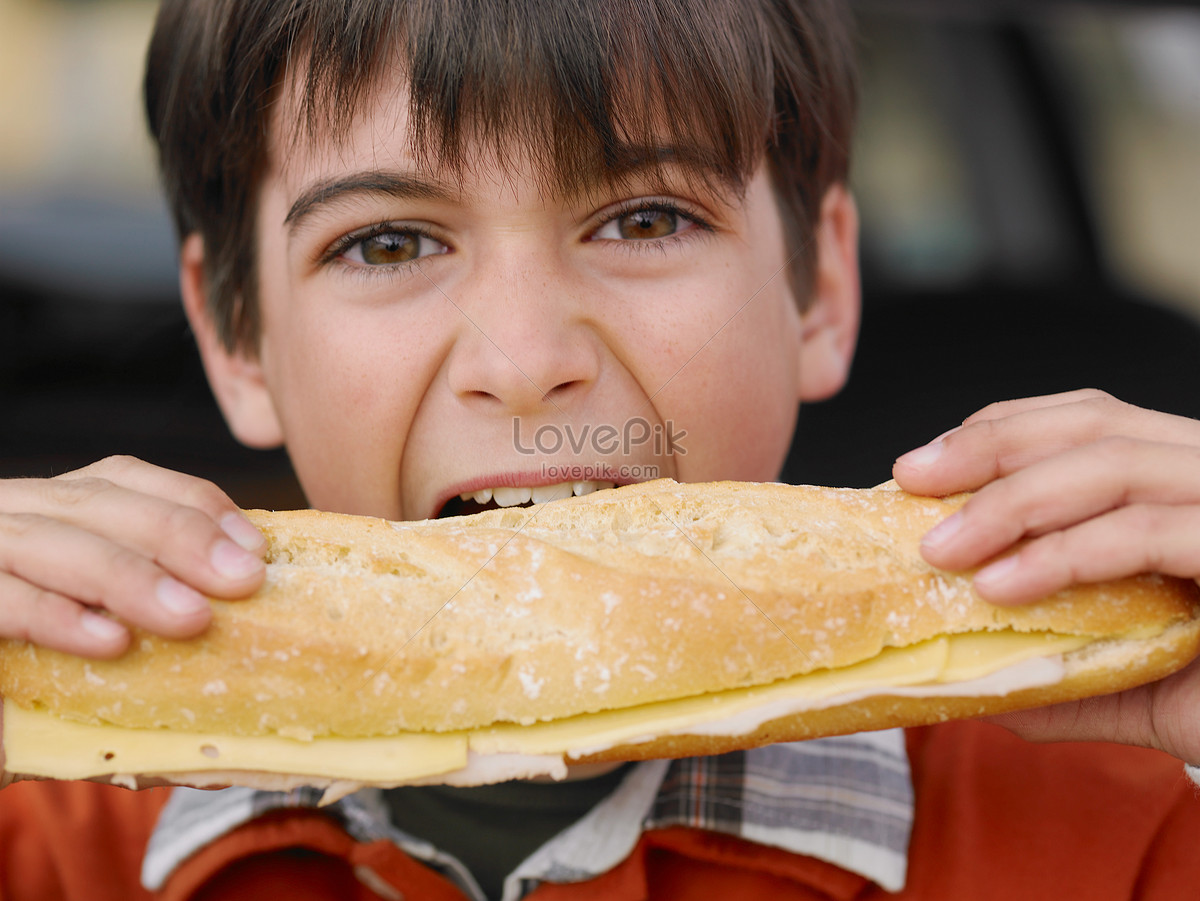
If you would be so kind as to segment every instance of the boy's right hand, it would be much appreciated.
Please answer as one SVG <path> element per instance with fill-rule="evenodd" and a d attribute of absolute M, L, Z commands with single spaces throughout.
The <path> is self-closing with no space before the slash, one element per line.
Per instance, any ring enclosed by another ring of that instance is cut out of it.
<path fill-rule="evenodd" d="M 211 483 L 127 457 L 113 457 L 56 478 L 0 480 L 0 637 L 19 639 L 85 657 L 110 658 L 123 654 L 131 639 L 125 623 L 165 636 L 183 638 L 202 633 L 212 619 L 206 595 L 232 599 L 250 595 L 264 579 L 264 538 L 224 493 Z"/>

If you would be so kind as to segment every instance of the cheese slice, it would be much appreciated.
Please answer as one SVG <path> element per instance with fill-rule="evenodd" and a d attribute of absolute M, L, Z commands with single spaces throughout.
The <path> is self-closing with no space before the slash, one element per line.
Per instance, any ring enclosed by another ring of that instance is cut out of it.
<path fill-rule="evenodd" d="M 1003 694 L 1035 685 L 1051 684 L 1061 678 L 1061 666 L 1011 672 L 1024 663 L 1058 657 L 1089 642 L 1091 638 L 1043 633 L 1019 633 L 1007 631 L 946 636 L 903 648 L 887 648 L 874 658 L 851 666 L 814 672 L 765 685 L 585 715 L 529 727 L 507 724 L 470 733 L 470 749 L 477 753 L 520 752 L 529 754 L 562 753 L 569 757 L 583 757 L 619 745 L 629 745 L 668 735 L 704 734 L 743 735 L 774 719 L 881 695 L 917 693 L 930 696 Z M 1006 673 L 1012 678 L 993 680 L 991 685 L 967 685 L 987 675 Z"/>
<path fill-rule="evenodd" d="M 254 737 L 139 729 L 65 721 L 45 711 L 25 710 L 6 699 L 4 709 L 5 770 L 14 773 L 64 779 L 85 779 L 104 775 L 243 770 L 310 775 L 318 773 L 340 779 L 360 781 L 406 781 L 455 771 L 467 765 L 467 733 L 412 733 L 386 737 L 356 738 L 324 738 L 309 742 L 275 736 Z"/>
<path fill-rule="evenodd" d="M 744 734 L 773 719 L 871 696 L 898 694 L 961 696 L 968 694 L 997 694 L 1061 679 L 1062 666 L 1044 663 L 1090 642 L 1088 637 L 1002 631 L 941 637 L 906 648 L 889 648 L 870 660 L 844 668 L 819 671 L 766 685 L 667 701 L 525 726 L 505 724 L 469 732 L 404 734 L 386 737 L 356 738 L 327 737 L 304 741 L 276 736 L 253 737 L 138 729 L 63 721 L 49 712 L 23 709 L 6 699 L 4 711 L 5 768 L 12 773 L 63 779 L 81 779 L 116 774 L 252 771 L 321 776 L 351 782 L 389 784 L 432 779 L 466 769 L 469 760 L 494 755 L 566 759 L 669 734 Z"/>

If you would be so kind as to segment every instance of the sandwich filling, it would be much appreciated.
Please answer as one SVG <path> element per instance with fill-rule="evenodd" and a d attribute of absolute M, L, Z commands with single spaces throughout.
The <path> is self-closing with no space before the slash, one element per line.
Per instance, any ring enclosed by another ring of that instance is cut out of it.
<path fill-rule="evenodd" d="M 413 733 L 367 738 L 326 737 L 305 741 L 275 735 L 253 737 L 88 724 L 63 720 L 47 710 L 25 709 L 7 698 L 4 710 L 4 740 L 7 771 L 24 775 L 63 779 L 181 773 L 260 772 L 320 777 L 319 782 L 398 784 L 424 781 L 475 784 L 538 776 L 563 777 L 571 760 L 672 735 L 746 735 L 774 720 L 881 696 L 936 697 L 998 696 L 1060 682 L 1064 674 L 1063 656 L 1094 641 L 1090 637 L 1002 630 L 944 636 L 903 648 L 888 648 L 875 658 L 846 667 L 822 670 L 765 685 L 676 699 L 527 725 L 509 724 L 445 733 Z"/>

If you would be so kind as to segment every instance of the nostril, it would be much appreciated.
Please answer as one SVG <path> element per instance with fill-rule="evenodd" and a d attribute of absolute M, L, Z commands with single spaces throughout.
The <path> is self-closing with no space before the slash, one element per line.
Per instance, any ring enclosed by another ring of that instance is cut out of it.
<path fill-rule="evenodd" d="M 453 346 L 446 373 L 449 388 L 459 399 L 486 409 L 498 402 L 513 413 L 530 412 L 549 409 L 561 412 L 565 405 L 564 398 L 579 396 L 586 386 L 594 382 L 599 368 L 597 354 L 565 335 L 526 335 L 525 341 L 506 340 L 506 336 L 494 331 L 486 336 L 479 333 L 486 325 L 481 325 Z"/>
<path fill-rule="evenodd" d="M 586 384 L 586 381 L 581 379 L 573 379 L 562 382 L 552 388 L 542 396 L 543 403 L 552 403 L 564 396 L 572 393 L 579 388 Z"/>

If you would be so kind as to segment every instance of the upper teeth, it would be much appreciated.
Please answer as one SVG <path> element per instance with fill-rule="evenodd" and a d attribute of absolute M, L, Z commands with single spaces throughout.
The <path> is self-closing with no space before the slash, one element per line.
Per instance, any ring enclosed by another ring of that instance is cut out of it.
<path fill-rule="evenodd" d="M 480 504 L 485 504 L 493 500 L 501 507 L 513 506 L 530 502 L 541 503 L 574 495 L 581 496 L 597 490 L 613 488 L 615 483 L 608 481 L 589 481 L 566 482 L 536 487 L 509 487 L 505 486 L 481 489 L 473 492 L 464 492 L 459 497 L 464 501 L 474 501 Z"/>

